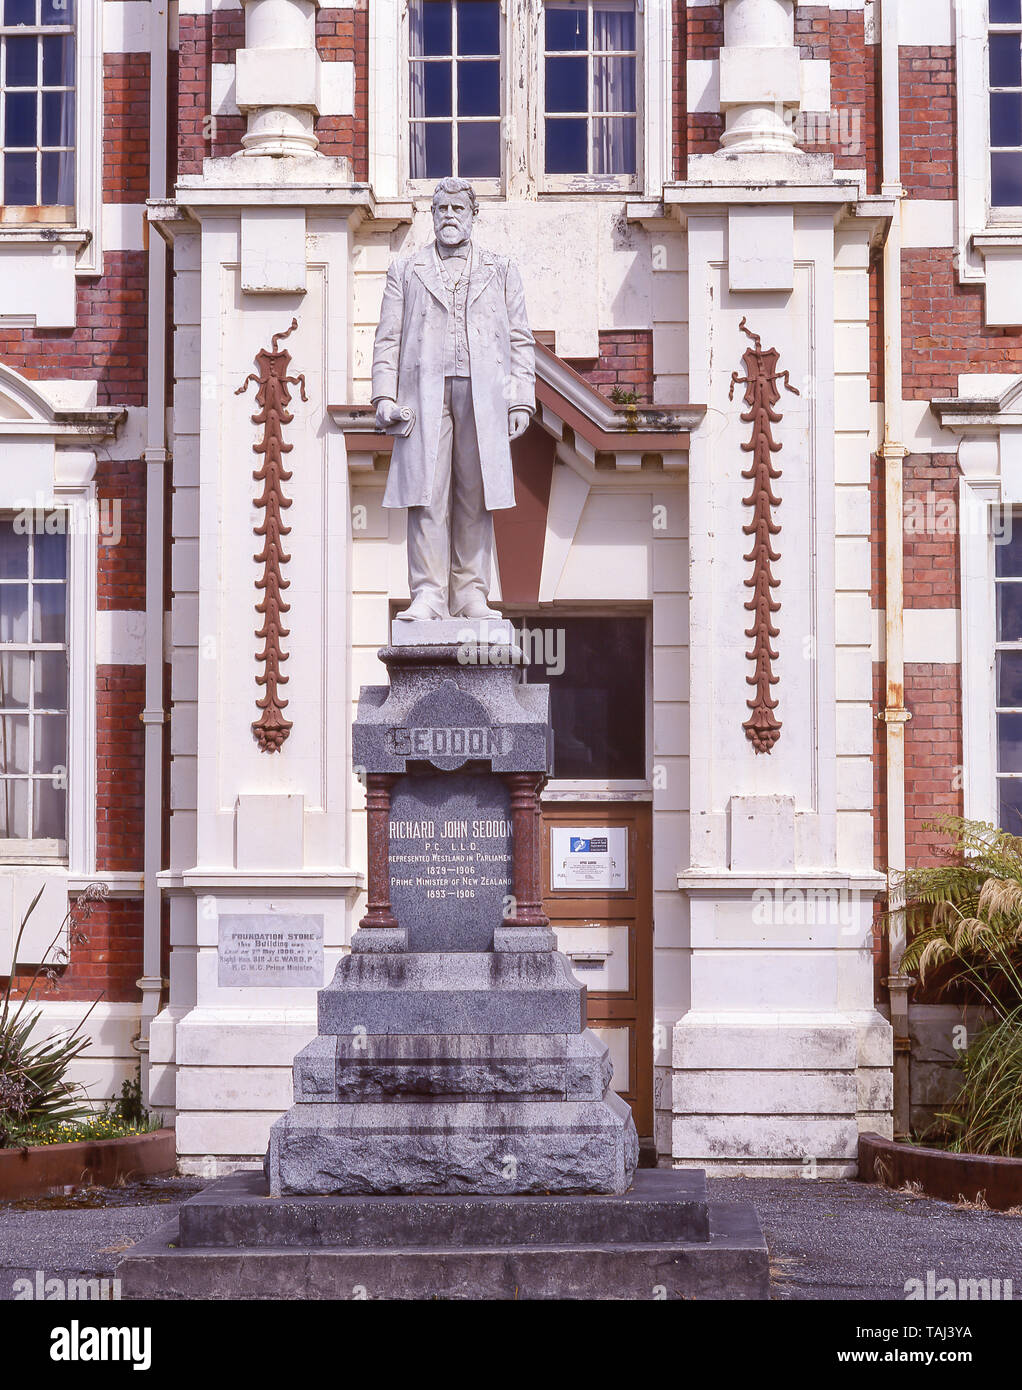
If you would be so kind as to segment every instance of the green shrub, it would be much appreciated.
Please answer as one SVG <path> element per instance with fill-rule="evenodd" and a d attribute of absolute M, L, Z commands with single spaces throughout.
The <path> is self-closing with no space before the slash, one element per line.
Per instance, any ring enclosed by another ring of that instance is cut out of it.
<path fill-rule="evenodd" d="M 20 1000 L 12 1000 L 13 974 L 0 997 L 0 1148 L 25 1144 L 27 1134 L 41 1134 L 62 1124 L 89 1117 L 94 1111 L 81 1085 L 66 1079 L 70 1065 L 88 1048 L 90 1040 L 82 1033 L 91 1008 L 74 1029 L 45 1038 L 33 1036 L 42 1012 L 29 1010 L 33 990 L 41 978 L 55 979 L 53 966 L 39 965 Z M 50 955 L 66 925 L 73 941 L 85 940 L 78 929 L 80 917 L 88 915 L 93 899 L 104 895 L 105 886 L 93 885 L 67 913 L 43 960 Z M 15 943 L 13 960 L 17 961 L 25 928 L 43 893 L 41 888 L 23 917 Z M 68 952 L 57 950 L 57 963 L 66 963 Z"/>

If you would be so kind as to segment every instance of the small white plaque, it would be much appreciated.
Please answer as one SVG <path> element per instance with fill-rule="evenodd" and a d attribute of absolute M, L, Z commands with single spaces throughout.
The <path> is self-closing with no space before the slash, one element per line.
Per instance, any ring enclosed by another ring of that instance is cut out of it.
<path fill-rule="evenodd" d="M 308 986 L 320 988 L 324 983 L 323 920 L 322 915 L 240 914 L 219 917 L 218 985 L 233 987 L 279 987 Z"/>
<path fill-rule="evenodd" d="M 551 889 L 599 889 L 626 890 L 628 886 L 628 827 L 573 827 L 551 826 Z"/>

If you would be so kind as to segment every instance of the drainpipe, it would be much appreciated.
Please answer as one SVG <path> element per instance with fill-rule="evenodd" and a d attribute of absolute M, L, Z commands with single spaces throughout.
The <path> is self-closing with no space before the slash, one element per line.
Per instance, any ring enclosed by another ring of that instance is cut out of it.
<path fill-rule="evenodd" d="M 144 736 L 143 974 L 136 983 L 142 994 L 140 1034 L 136 1045 L 141 1057 L 144 1100 L 149 1101 L 149 1044 L 151 1023 L 159 1011 L 163 985 L 161 966 L 161 895 L 157 876 L 162 867 L 164 678 L 164 516 L 165 470 L 167 459 L 165 370 L 167 249 L 161 237 L 148 235 L 147 434 L 144 456 L 146 467 L 146 594 Z M 150 58 L 150 199 L 164 199 L 167 186 L 167 72 L 169 43 L 168 0 L 152 6 Z"/>
<path fill-rule="evenodd" d="M 905 725 L 910 716 L 904 704 L 904 570 L 903 461 L 907 451 L 903 439 L 901 201 L 905 194 L 900 179 L 900 92 L 897 0 L 882 0 L 880 33 L 882 93 L 882 196 L 894 199 L 895 211 L 883 250 L 884 352 L 884 431 L 880 451 L 884 472 L 885 558 L 885 707 L 880 716 L 886 725 L 888 904 L 893 913 L 890 931 L 890 974 L 887 979 L 894 1048 L 894 1136 L 906 1138 L 911 1127 L 909 997 L 915 979 L 901 973 L 900 962 L 907 943 L 902 880 L 906 864 L 905 800 Z"/>

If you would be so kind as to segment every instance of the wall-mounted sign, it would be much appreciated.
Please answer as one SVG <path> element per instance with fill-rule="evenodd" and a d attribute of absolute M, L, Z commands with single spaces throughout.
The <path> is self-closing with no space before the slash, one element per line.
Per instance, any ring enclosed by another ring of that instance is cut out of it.
<path fill-rule="evenodd" d="M 271 913 L 267 914 L 226 915 L 219 918 L 218 981 L 219 986 L 248 987 L 271 986 L 283 987 L 302 986 L 322 987 L 324 982 L 323 915 L 288 915 Z"/>
<path fill-rule="evenodd" d="M 628 827 L 550 826 L 551 842 L 551 889 L 599 889 L 626 890 L 628 886 Z"/>

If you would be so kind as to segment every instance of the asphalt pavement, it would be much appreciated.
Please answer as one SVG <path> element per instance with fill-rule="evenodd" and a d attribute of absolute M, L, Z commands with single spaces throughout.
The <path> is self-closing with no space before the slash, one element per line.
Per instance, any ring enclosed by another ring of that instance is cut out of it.
<path fill-rule="evenodd" d="M 915 1281 L 1001 1280 L 1012 1280 L 1014 1299 L 1022 1298 L 1022 1216 L 972 1209 L 851 1181 L 779 1179 L 711 1178 L 708 1183 L 711 1202 L 751 1202 L 759 1214 L 771 1252 L 772 1298 L 781 1301 L 818 1300 L 905 1300 Z M 164 1177 L 115 1189 L 93 1189 L 80 1196 L 0 1204 L 0 1300 L 15 1298 L 18 1279 L 41 1279 L 112 1278 L 119 1253 L 175 1216 L 181 1203 L 205 1184 L 201 1180 Z"/>

